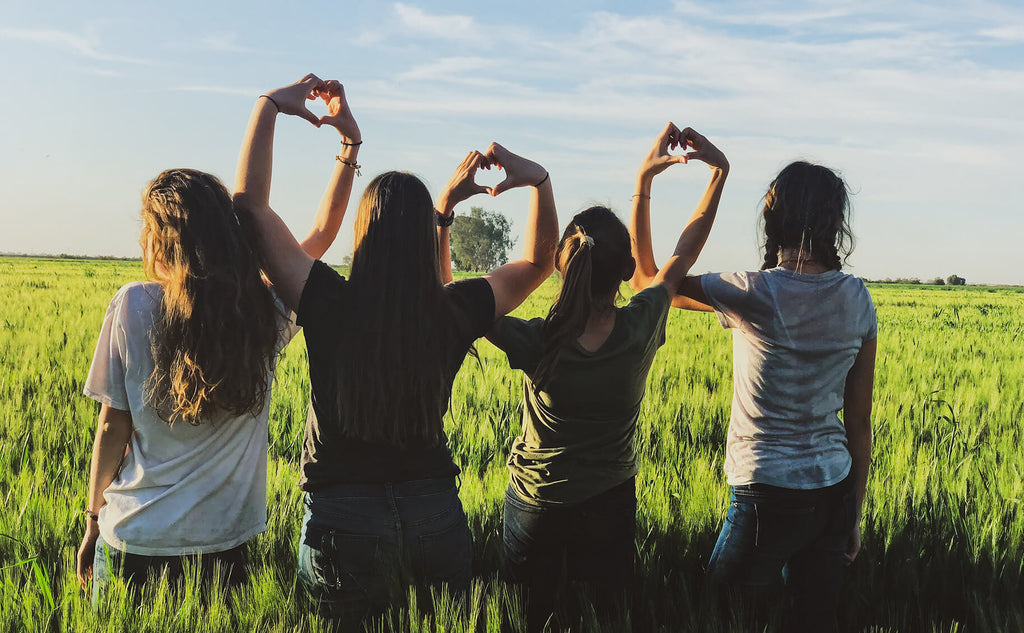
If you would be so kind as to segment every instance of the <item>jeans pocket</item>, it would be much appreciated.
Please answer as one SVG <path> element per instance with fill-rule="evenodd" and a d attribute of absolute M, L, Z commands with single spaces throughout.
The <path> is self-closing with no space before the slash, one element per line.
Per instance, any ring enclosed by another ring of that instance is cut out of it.
<path fill-rule="evenodd" d="M 447 583 L 455 589 L 464 589 L 468 587 L 472 569 L 472 538 L 467 522 L 463 516 L 457 521 L 438 531 L 420 534 L 417 539 L 418 549 L 414 563 L 418 578 L 422 583 Z"/>
<path fill-rule="evenodd" d="M 309 528 L 310 536 L 320 533 L 320 538 L 307 538 L 307 544 L 301 544 L 300 549 L 305 560 L 300 560 L 300 572 L 305 582 L 316 596 L 322 601 L 343 603 L 366 602 L 374 597 L 376 583 L 379 536 L 338 532 L 332 529 L 317 529 Z"/>
<path fill-rule="evenodd" d="M 756 547 L 758 523 L 755 505 L 751 503 L 732 501 L 730 505 L 720 533 L 708 564 L 707 575 L 712 582 L 728 584 L 734 582 L 739 578 L 753 556 Z"/>

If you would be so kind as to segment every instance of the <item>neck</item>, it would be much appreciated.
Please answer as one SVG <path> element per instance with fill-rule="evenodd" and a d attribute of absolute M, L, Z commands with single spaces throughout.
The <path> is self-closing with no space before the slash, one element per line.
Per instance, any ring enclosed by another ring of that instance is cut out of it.
<path fill-rule="evenodd" d="M 800 249 L 780 249 L 778 253 L 778 265 L 783 268 L 796 272 L 817 273 L 826 272 L 828 269 L 816 259 L 813 253 Z"/>

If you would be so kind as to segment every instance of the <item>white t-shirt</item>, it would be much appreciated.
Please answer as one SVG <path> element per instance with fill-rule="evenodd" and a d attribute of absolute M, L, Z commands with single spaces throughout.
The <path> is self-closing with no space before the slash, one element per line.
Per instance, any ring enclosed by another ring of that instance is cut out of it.
<path fill-rule="evenodd" d="M 702 275 L 702 287 L 724 328 L 732 328 L 734 389 L 725 463 L 728 484 L 735 486 L 759 483 L 794 489 L 815 489 L 839 483 L 848 475 L 852 464 L 845 428 L 837 413 L 843 408 L 846 378 L 863 343 L 877 337 L 876 313 L 869 293 L 860 279 L 835 270 L 819 274 L 800 274 L 780 267 L 762 271 Z"/>
<path fill-rule="evenodd" d="M 106 504 L 99 510 L 99 529 L 104 541 L 120 551 L 142 555 L 167 556 L 224 551 L 236 547 L 266 529 L 266 495 L 269 407 L 274 365 L 268 375 L 266 404 L 258 416 L 225 413 L 195 426 L 181 421 L 169 426 L 144 400 L 144 384 L 154 369 L 149 332 L 161 310 L 162 286 L 151 282 L 133 282 L 121 288 L 109 304 L 84 392 L 89 397 L 114 408 L 129 411 L 134 426 L 128 451 L 118 475 L 104 493 Z M 283 348 L 298 330 L 291 315 L 282 310 L 279 350 Z"/>

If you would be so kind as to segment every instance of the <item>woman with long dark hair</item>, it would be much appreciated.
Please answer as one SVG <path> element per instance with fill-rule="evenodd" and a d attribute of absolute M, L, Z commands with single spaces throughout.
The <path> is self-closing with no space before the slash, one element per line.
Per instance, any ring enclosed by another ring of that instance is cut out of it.
<path fill-rule="evenodd" d="M 291 318 L 261 277 L 264 267 L 251 226 L 244 214 L 236 214 L 231 195 L 216 177 L 192 169 L 172 169 L 159 174 L 143 191 L 141 243 L 147 282 L 133 282 L 120 289 L 109 305 L 84 393 L 101 404 L 91 466 L 87 530 L 78 553 L 78 576 L 84 590 L 92 576 L 96 602 L 113 572 L 136 584 L 166 567 L 172 579 L 181 575 L 186 558 L 203 558 L 204 574 L 223 564 L 231 583 L 241 582 L 246 572 L 246 541 L 266 529 L 266 480 L 269 408 L 276 357 L 297 330 Z M 334 240 L 347 205 L 352 179 L 351 169 L 338 166 L 324 196 L 311 233 L 299 247 L 311 257 L 321 256 Z"/>
<path fill-rule="evenodd" d="M 680 236 L 675 251 L 656 276 L 623 307 L 615 306 L 621 284 L 632 277 L 635 267 L 628 230 L 609 208 L 595 206 L 578 213 L 564 230 L 557 252 L 556 267 L 562 278 L 561 291 L 546 317 L 529 320 L 507 317 L 498 322 L 489 338 L 507 354 L 511 367 L 525 371 L 522 433 L 517 437 L 508 460 L 510 482 L 505 496 L 503 541 L 509 577 L 527 589 L 529 629 L 539 630 L 561 601 L 557 592 L 563 564 L 570 582 L 594 589 L 590 596 L 599 612 L 622 602 L 633 574 L 636 501 L 635 479 L 638 469 L 634 435 L 647 379 L 656 351 L 664 343 L 667 311 L 679 285 L 701 251 L 713 223 L 728 169 L 726 157 L 705 138 L 687 129 L 696 149 L 688 158 L 705 162 L 713 171 L 707 190 Z M 671 122 L 654 143 L 653 159 L 644 160 L 643 174 L 648 178 L 687 158 L 667 155 L 668 149 L 684 144 L 683 135 Z"/>
<path fill-rule="evenodd" d="M 764 263 L 760 271 L 701 275 L 684 280 L 677 307 L 715 312 L 723 327 L 732 329 L 734 394 L 726 447 L 725 472 L 732 491 L 731 505 L 707 569 L 715 582 L 738 588 L 742 594 L 762 597 L 784 582 L 785 592 L 784 622 L 787 631 L 835 631 L 843 566 L 852 562 L 860 549 L 860 524 L 871 452 L 871 412 L 877 328 L 872 299 L 861 280 L 841 271 L 852 244 L 847 185 L 837 173 L 823 166 L 794 161 L 776 176 L 764 197 Z M 658 273 L 651 251 L 649 212 L 650 183 L 639 180 L 631 230 L 638 264 L 633 286 L 641 286 Z"/>
<path fill-rule="evenodd" d="M 459 590 L 469 585 L 472 557 L 471 533 L 457 493 L 455 464 L 442 426 L 455 374 L 474 341 L 490 329 L 494 321 L 519 305 L 552 271 L 557 224 L 550 178 L 542 167 L 493 143 L 486 153 L 470 152 L 434 205 L 422 181 L 409 173 L 385 172 L 369 182 L 361 201 L 355 229 L 355 249 L 348 279 L 303 252 L 268 203 L 274 122 L 278 112 L 305 115 L 304 100 L 312 90 L 340 91 L 310 75 L 296 84 L 270 92 L 256 102 L 239 161 L 236 203 L 249 211 L 260 231 L 270 278 L 286 304 L 297 311 L 309 351 L 311 402 L 303 450 L 301 484 L 306 510 L 299 550 L 300 579 L 329 614 L 352 618 L 387 605 L 390 580 L 447 584 Z M 524 185 L 533 188 L 522 258 L 481 277 L 443 285 L 438 256 L 438 233 L 446 234 L 456 203 L 487 189 L 472 182 L 478 168 L 502 167 L 507 178 L 490 193 Z M 362 139 L 357 129 L 344 130 L 339 163 L 352 164 Z M 334 105 L 325 121 L 336 118 Z"/>

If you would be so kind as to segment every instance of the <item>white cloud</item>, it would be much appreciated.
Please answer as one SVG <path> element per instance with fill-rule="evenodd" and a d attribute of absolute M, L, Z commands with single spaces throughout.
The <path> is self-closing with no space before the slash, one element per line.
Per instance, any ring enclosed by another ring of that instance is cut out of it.
<path fill-rule="evenodd" d="M 256 49 L 243 46 L 238 43 L 238 34 L 233 32 L 210 33 L 200 40 L 200 45 L 207 50 L 219 52 L 244 53 L 256 52 Z"/>
<path fill-rule="evenodd" d="M 42 29 L 8 28 L 0 28 L 0 38 L 18 40 L 58 46 L 69 49 L 85 57 L 101 61 L 137 64 L 150 63 L 145 60 L 137 58 L 105 53 L 99 50 L 98 45 L 92 38 L 88 38 L 68 32 L 54 29 Z"/>
<path fill-rule="evenodd" d="M 407 29 L 429 37 L 440 39 L 452 39 L 468 41 L 481 41 L 483 37 L 473 17 L 462 15 L 439 15 L 429 14 L 424 10 L 417 7 L 401 3 L 395 3 L 393 7 L 402 25 Z"/>

